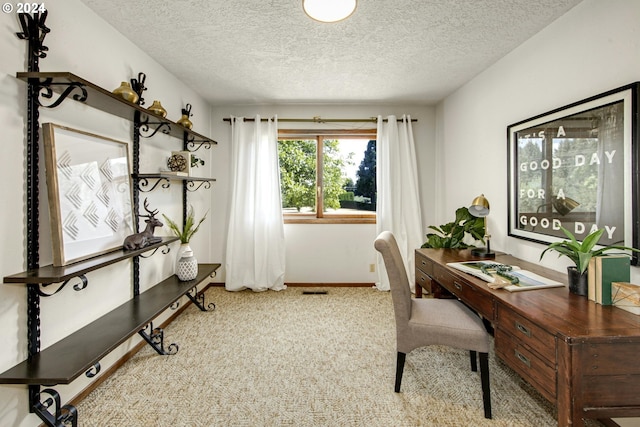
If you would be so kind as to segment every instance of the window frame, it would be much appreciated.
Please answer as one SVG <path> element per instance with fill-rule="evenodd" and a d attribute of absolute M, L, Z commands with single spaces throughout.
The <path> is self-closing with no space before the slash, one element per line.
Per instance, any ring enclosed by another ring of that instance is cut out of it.
<path fill-rule="evenodd" d="M 325 213 L 323 207 L 324 188 L 323 186 L 324 164 L 323 158 L 324 152 L 324 140 L 333 139 L 377 139 L 377 128 L 369 128 L 365 129 L 333 129 L 329 130 L 321 129 L 278 129 L 278 141 L 298 138 L 310 140 L 316 140 L 317 147 L 316 152 L 316 213 L 283 213 L 284 224 L 376 224 L 376 212 L 356 214 L 345 214 Z"/>

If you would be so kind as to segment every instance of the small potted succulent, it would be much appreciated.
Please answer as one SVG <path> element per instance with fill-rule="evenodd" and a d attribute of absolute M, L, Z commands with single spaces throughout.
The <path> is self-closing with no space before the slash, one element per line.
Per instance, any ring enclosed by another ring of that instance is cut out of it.
<path fill-rule="evenodd" d="M 586 296 L 588 291 L 588 266 L 591 259 L 596 256 L 607 255 L 604 253 L 611 250 L 632 251 L 640 252 L 636 249 L 624 246 L 612 245 L 605 246 L 595 250 L 593 249 L 597 244 L 605 230 L 601 229 L 595 231 L 586 236 L 582 242 L 578 242 L 573 234 L 563 227 L 561 227 L 562 232 L 571 240 L 565 240 L 558 242 L 551 243 L 540 255 L 540 261 L 548 250 L 558 252 L 559 256 L 565 256 L 572 260 L 575 265 L 567 267 L 568 271 L 568 280 L 570 292 L 579 295 Z"/>

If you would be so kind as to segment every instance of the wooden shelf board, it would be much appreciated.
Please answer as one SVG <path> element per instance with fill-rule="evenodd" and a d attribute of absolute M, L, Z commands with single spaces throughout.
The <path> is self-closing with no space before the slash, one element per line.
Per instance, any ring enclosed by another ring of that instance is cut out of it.
<path fill-rule="evenodd" d="M 29 359 L 0 374 L 0 384 L 32 384 L 45 385 L 68 384 L 91 368 L 111 351 L 142 329 L 151 321 L 191 289 L 218 269 L 221 264 L 199 264 L 198 276 L 192 281 L 180 282 L 175 274 L 89 324 L 38 353 Z"/>
<path fill-rule="evenodd" d="M 173 121 L 150 112 L 141 106 L 127 101 L 96 85 L 74 74 L 67 72 L 18 72 L 16 75 L 17 78 L 27 82 L 31 79 L 52 79 L 51 83 L 51 87 L 54 92 L 59 93 L 66 89 L 66 85 L 70 83 L 77 83 L 83 86 L 87 92 L 87 99 L 84 101 L 78 101 L 90 106 L 130 121 L 134 121 L 134 112 L 139 112 L 143 121 L 149 119 L 149 122 L 158 123 L 166 123 L 169 127 L 169 134 L 174 137 L 183 139 L 186 134 L 193 138 L 197 143 L 202 142 L 208 142 L 216 146 L 217 142 L 198 133 L 182 126 Z M 71 94 L 69 99 L 75 99 Z M 78 90 L 71 92 L 77 94 Z"/>
<path fill-rule="evenodd" d="M 151 245 L 139 250 L 126 251 L 121 249 L 61 267 L 56 267 L 49 265 L 20 273 L 4 277 L 4 283 L 21 284 L 41 284 L 45 286 L 50 284 L 63 282 L 67 280 L 106 266 L 144 253 L 159 247 L 180 240 L 176 237 L 163 237 L 161 242 L 156 244 Z"/>

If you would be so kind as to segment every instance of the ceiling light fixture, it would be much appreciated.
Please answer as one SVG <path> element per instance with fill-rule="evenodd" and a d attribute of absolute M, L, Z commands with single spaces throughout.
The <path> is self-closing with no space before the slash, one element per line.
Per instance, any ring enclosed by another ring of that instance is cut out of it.
<path fill-rule="evenodd" d="M 336 22 L 347 18 L 352 15 L 356 8 L 357 0 L 302 0 L 304 11 L 309 17 L 320 22 L 329 23 Z"/>

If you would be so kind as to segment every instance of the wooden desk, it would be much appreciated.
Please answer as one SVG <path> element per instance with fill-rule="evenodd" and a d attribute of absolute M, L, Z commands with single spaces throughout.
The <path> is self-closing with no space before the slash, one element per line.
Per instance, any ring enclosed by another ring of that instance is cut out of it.
<path fill-rule="evenodd" d="M 639 417 L 640 411 L 640 317 L 612 306 L 602 306 L 583 297 L 570 294 L 567 288 L 554 288 L 511 293 L 504 290 L 492 290 L 480 279 L 449 267 L 447 263 L 473 259 L 468 250 L 436 249 L 417 249 L 416 254 L 416 282 L 424 291 L 437 297 L 451 293 L 472 308 L 494 326 L 495 354 L 534 387 L 547 399 L 558 406 L 558 426 L 584 426 L 583 418 L 607 419 L 614 417 Z M 566 283 L 566 275 L 507 255 L 497 255 L 496 262 L 513 265 L 535 272 L 548 278 Z"/>

